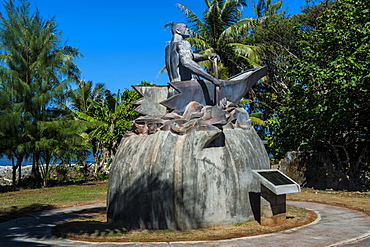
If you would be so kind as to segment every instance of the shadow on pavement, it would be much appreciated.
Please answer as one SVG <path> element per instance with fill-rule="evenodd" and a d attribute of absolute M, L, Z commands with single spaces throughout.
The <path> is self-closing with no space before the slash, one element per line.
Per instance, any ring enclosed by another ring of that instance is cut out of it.
<path fill-rule="evenodd" d="M 29 214 L 25 213 L 22 218 L 14 219 L 8 222 L 0 223 L 0 246 L 21 246 L 53 246 L 48 244 L 47 245 L 48 240 L 54 240 L 58 238 L 52 235 L 51 234 L 52 227 L 61 222 L 71 219 L 84 216 L 88 214 L 100 212 L 107 207 L 100 205 L 93 206 L 86 208 L 77 207 L 73 208 L 47 211 Z"/>
<path fill-rule="evenodd" d="M 21 217 L 22 217 L 28 214 L 38 212 L 55 209 L 54 205 L 44 204 L 35 203 L 33 204 L 22 207 L 18 207 L 14 206 L 9 210 L 3 211 L 0 212 L 0 223 L 15 219 Z"/>

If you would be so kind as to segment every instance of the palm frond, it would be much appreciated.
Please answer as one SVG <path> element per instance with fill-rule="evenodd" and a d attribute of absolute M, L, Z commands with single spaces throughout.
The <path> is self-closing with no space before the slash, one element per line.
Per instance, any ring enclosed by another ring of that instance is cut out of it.
<path fill-rule="evenodd" d="M 75 110 L 75 114 L 82 119 L 89 122 L 95 122 L 96 120 L 92 117 L 82 112 L 76 111 Z"/>
<path fill-rule="evenodd" d="M 253 115 L 251 113 L 250 118 L 253 124 L 261 126 L 265 126 L 266 125 L 265 121 L 262 120 L 262 119 L 255 117 L 251 116 Z"/>
<path fill-rule="evenodd" d="M 169 22 L 165 24 L 164 23 L 164 28 L 167 29 L 172 29 L 172 28 L 175 23 L 176 22 Z"/>
<path fill-rule="evenodd" d="M 252 100 L 250 99 L 243 99 L 239 101 L 238 104 L 239 107 L 243 107 L 243 106 L 252 102 Z"/>
<path fill-rule="evenodd" d="M 206 0 L 205 1 L 205 2 L 208 8 L 210 7 L 212 1 Z"/>
<path fill-rule="evenodd" d="M 191 27 L 190 28 L 194 30 L 196 32 L 198 32 L 204 29 L 204 25 L 200 18 L 190 9 L 184 5 L 179 3 L 176 4 L 176 5 L 185 15 L 187 20 L 191 25 Z"/>
<path fill-rule="evenodd" d="M 234 50 L 236 56 L 242 57 L 250 62 L 250 63 L 255 64 L 261 59 L 259 59 L 258 48 L 255 46 L 242 44 L 240 43 L 230 43 L 226 45 Z"/>
<path fill-rule="evenodd" d="M 204 50 L 209 48 L 209 44 L 205 41 L 201 39 L 197 38 L 195 38 L 191 37 L 193 38 L 188 38 L 187 40 L 196 51 Z"/>
<path fill-rule="evenodd" d="M 165 72 L 167 72 L 167 70 L 166 65 L 164 65 L 159 72 L 161 74 Z"/>
<path fill-rule="evenodd" d="M 238 21 L 224 30 L 221 34 L 218 41 L 219 45 L 222 43 L 227 43 L 233 40 L 238 37 L 242 34 L 249 32 L 247 31 L 249 30 L 255 26 L 255 19 L 253 18 L 245 18 L 243 19 Z"/>
<path fill-rule="evenodd" d="M 243 7 L 247 6 L 246 1 L 244 0 L 225 0 L 222 5 L 221 7 L 220 16 L 224 23 L 224 25 L 228 26 L 232 25 L 238 20 L 242 17 L 242 13 Z"/>

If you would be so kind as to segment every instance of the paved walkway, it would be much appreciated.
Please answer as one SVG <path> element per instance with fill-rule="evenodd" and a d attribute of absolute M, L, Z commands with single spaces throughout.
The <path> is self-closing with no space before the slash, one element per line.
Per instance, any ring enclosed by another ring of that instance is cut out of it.
<path fill-rule="evenodd" d="M 215 241 L 156 243 L 97 243 L 79 242 L 56 238 L 50 234 L 51 228 L 58 223 L 69 219 L 78 217 L 87 213 L 97 212 L 105 208 L 105 204 L 100 204 L 77 207 L 43 212 L 31 214 L 24 217 L 0 224 L 0 246 L 8 247 L 21 247 L 25 246 L 29 247 L 58 246 L 77 246 L 81 247 L 90 246 L 126 246 L 196 246 L 219 247 L 223 246 L 227 247 L 258 246 L 262 247 L 275 246 L 297 247 L 304 246 L 370 246 L 370 217 L 362 213 L 344 208 L 320 204 L 304 202 L 287 202 L 291 205 L 307 208 L 315 211 L 319 216 L 316 221 L 308 225 L 278 233 L 241 238 L 229 240 Z"/>

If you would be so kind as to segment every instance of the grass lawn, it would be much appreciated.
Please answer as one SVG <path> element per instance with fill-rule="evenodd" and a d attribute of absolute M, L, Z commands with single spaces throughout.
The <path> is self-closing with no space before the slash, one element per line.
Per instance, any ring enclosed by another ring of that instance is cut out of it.
<path fill-rule="evenodd" d="M 23 216 L 29 213 L 60 208 L 65 208 L 90 204 L 93 204 L 106 202 L 107 187 L 108 187 L 107 181 L 99 181 L 97 182 L 93 182 L 81 185 L 71 185 L 37 189 L 22 189 L 18 191 L 2 193 L 0 193 L 0 222 L 6 221 Z"/>

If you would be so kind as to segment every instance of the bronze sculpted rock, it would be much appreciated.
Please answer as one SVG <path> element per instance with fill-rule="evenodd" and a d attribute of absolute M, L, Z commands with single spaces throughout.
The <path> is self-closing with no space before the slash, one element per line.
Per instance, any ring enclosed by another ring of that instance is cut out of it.
<path fill-rule="evenodd" d="M 262 77 L 266 75 L 267 69 L 263 67 L 245 71 L 227 80 L 221 81 L 207 73 L 197 62 L 206 59 L 219 59 L 217 54 L 205 55 L 194 54 L 185 38 L 189 36 L 186 25 L 178 22 L 172 29 L 173 39 L 166 49 L 166 64 L 170 82 L 168 86 L 133 86 L 143 97 L 134 103 L 141 116 L 133 122 L 133 131 L 126 133 L 111 165 L 108 194 L 108 222 L 131 228 L 167 229 L 184 229 L 246 221 L 254 218 L 254 208 L 252 196 L 260 192 L 259 184 L 253 180 L 252 169 L 269 169 L 269 159 L 262 143 L 251 124 L 248 114 L 243 108 L 237 108 L 236 105 L 252 86 Z M 204 79 L 196 79 L 195 75 Z"/>

